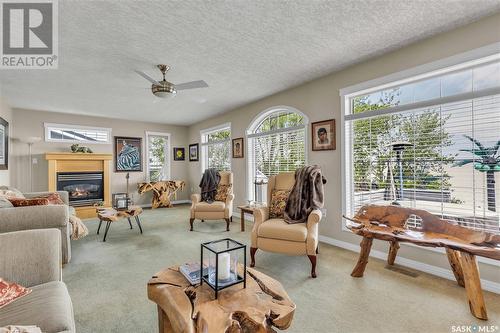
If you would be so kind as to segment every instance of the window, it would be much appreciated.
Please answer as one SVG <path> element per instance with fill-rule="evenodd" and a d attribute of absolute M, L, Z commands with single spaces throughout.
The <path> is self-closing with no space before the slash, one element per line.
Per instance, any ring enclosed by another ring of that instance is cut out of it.
<path fill-rule="evenodd" d="M 209 168 L 214 168 L 221 171 L 231 170 L 231 161 L 230 157 L 231 147 L 231 131 L 230 124 L 226 124 L 213 128 L 201 131 L 201 147 L 202 171 Z"/>
<path fill-rule="evenodd" d="M 287 107 L 278 107 L 264 112 L 256 118 L 247 131 L 248 153 L 248 199 L 260 202 L 266 202 L 266 189 L 262 186 L 255 184 L 266 183 L 269 176 L 288 171 L 294 171 L 298 168 L 306 165 L 306 130 L 307 120 L 303 114 L 297 110 Z"/>
<path fill-rule="evenodd" d="M 83 143 L 110 144 L 111 133 L 111 129 L 109 128 L 92 127 L 62 124 L 44 123 L 45 131 L 45 142 L 60 142 Z"/>
<path fill-rule="evenodd" d="M 147 181 L 152 181 L 170 180 L 170 160 L 169 162 L 170 154 L 170 134 L 168 133 L 146 132 L 146 140 L 148 161 L 147 166 Z"/>
<path fill-rule="evenodd" d="M 496 56 L 483 59 L 425 75 L 417 80 L 406 79 L 404 84 L 395 83 L 391 86 L 380 89 L 375 88 L 367 92 L 345 95 L 344 138 L 345 149 L 344 168 L 346 194 L 345 213 L 352 216 L 364 204 L 388 204 L 396 202 L 403 206 L 425 209 L 445 219 L 453 220 L 466 227 L 500 234 L 500 149 L 500 62 Z M 416 219 L 412 226 L 418 226 Z"/>

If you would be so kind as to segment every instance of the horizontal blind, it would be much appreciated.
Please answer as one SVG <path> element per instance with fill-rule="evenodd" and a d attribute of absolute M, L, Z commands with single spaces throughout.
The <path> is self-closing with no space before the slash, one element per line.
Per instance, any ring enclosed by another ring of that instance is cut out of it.
<path fill-rule="evenodd" d="M 249 163 L 251 167 L 250 181 L 251 190 L 255 181 L 266 181 L 271 176 L 283 172 L 294 171 L 299 168 L 305 166 L 306 160 L 305 127 L 294 129 L 287 131 L 278 131 L 274 133 L 263 134 L 258 136 L 249 137 Z M 265 192 L 260 196 L 265 199 Z"/>
<path fill-rule="evenodd" d="M 231 146 L 231 131 L 230 127 L 225 127 L 212 131 L 202 131 L 202 152 L 203 169 L 212 168 L 222 171 L 227 171 L 231 170 L 231 162 L 230 158 Z"/>
<path fill-rule="evenodd" d="M 496 94 L 478 98 L 468 99 L 374 116 L 360 117 L 346 121 L 346 183 L 347 195 L 346 206 L 348 214 L 353 214 L 364 204 L 377 204 L 386 205 L 396 202 L 403 206 L 427 210 L 445 219 L 451 220 L 470 228 L 500 234 L 500 179 L 500 160 L 500 95 Z M 404 149 L 398 155 L 393 145 L 404 142 Z M 419 220 L 409 221 L 412 226 L 419 227 Z"/>

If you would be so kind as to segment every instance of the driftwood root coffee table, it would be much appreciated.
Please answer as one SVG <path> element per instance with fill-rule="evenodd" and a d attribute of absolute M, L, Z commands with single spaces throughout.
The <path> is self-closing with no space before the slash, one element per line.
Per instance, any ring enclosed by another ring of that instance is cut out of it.
<path fill-rule="evenodd" d="M 174 332 L 233 333 L 241 332 L 248 333 L 260 333 L 275 332 L 273 327 L 283 330 L 287 329 L 291 325 L 296 307 L 280 283 L 266 275 L 248 267 L 246 289 L 240 284 L 232 286 L 219 292 L 217 300 L 213 291 L 207 284 L 191 286 L 179 271 L 178 266 L 174 266 L 157 273 L 148 283 L 148 298 L 157 304 L 159 328 L 160 333 Z"/>
<path fill-rule="evenodd" d="M 450 265 L 458 284 L 465 288 L 471 312 L 477 318 L 487 321 L 487 313 L 482 291 L 477 263 L 475 256 L 480 256 L 500 261 L 500 235 L 474 230 L 455 224 L 451 221 L 441 219 L 435 215 L 424 210 L 414 209 L 397 206 L 386 206 L 368 205 L 362 207 L 353 218 L 345 217 L 348 221 L 346 225 L 352 232 L 363 237 L 360 245 L 361 249 L 358 261 L 350 276 L 362 277 L 367 263 L 373 240 L 377 239 L 390 242 L 388 265 L 394 264 L 399 246 L 399 242 L 405 242 L 426 247 L 441 247 L 445 248 Z M 408 227 L 408 222 L 411 218 L 419 222 L 419 227 Z"/>
<path fill-rule="evenodd" d="M 132 206 L 125 210 L 117 210 L 110 208 L 98 208 L 96 209 L 99 220 L 99 224 L 97 233 L 98 235 L 103 221 L 106 221 L 105 233 L 103 238 L 103 242 L 105 242 L 111 223 L 126 218 L 128 221 L 131 230 L 133 228 L 131 218 L 135 218 L 135 220 L 139 228 L 141 235 L 143 232 L 142 227 L 140 221 L 139 215 L 143 212 L 142 208 L 138 206 Z"/>

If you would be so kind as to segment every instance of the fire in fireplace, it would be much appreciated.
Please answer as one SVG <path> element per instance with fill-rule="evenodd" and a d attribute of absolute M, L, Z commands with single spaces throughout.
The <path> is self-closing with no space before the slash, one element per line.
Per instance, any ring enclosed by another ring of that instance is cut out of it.
<path fill-rule="evenodd" d="M 69 194 L 69 203 L 73 206 L 86 206 L 91 205 L 104 199 L 103 182 L 103 172 L 59 172 L 57 175 L 57 190 L 67 191 Z"/>

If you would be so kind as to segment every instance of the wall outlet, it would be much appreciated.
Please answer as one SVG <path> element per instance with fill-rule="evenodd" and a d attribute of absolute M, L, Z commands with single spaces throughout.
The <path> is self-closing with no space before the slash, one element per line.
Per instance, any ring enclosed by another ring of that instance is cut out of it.
<path fill-rule="evenodd" d="M 322 218 L 325 218 L 327 214 L 327 209 L 326 208 L 322 208 L 320 209 L 322 213 Z"/>
<path fill-rule="evenodd" d="M 38 158 L 32 158 L 32 164 L 38 164 Z"/>

